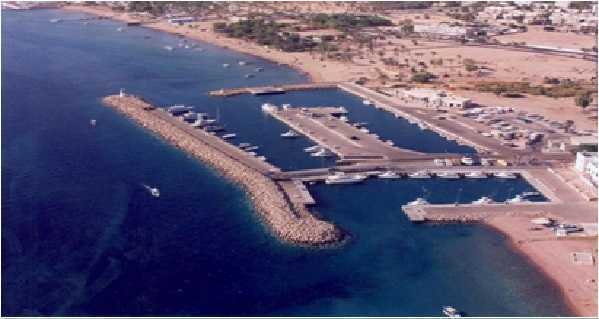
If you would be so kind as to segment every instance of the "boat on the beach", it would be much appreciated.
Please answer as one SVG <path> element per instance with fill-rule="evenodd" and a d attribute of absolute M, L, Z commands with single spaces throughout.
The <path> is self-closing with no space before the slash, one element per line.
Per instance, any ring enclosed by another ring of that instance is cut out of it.
<path fill-rule="evenodd" d="M 431 204 L 428 201 L 423 198 L 419 197 L 416 200 L 408 202 L 406 205 L 409 206 L 422 205 L 426 205 Z"/>
<path fill-rule="evenodd" d="M 142 184 L 143 187 L 154 197 L 158 198 L 160 196 L 160 192 L 158 188 L 152 187 L 148 186 L 150 185 Z"/>
<path fill-rule="evenodd" d="M 437 174 L 436 174 L 438 178 L 445 179 L 451 179 L 453 180 L 461 178 L 459 177 L 461 176 L 457 173 L 453 172 L 442 172 Z"/>
<path fill-rule="evenodd" d="M 496 202 L 492 199 L 484 196 L 485 197 L 482 197 L 477 200 L 472 202 L 472 204 L 489 204 L 494 203 Z"/>
<path fill-rule="evenodd" d="M 363 104 L 366 105 L 372 105 L 373 103 L 369 100 L 365 99 L 364 101 L 363 99 Z"/>
<path fill-rule="evenodd" d="M 517 178 L 516 174 L 515 174 L 511 172 L 500 172 L 493 175 L 495 176 L 495 177 L 503 179 L 513 179 Z"/>
<path fill-rule="evenodd" d="M 487 178 L 488 176 L 482 172 L 478 171 L 473 171 L 475 172 L 470 172 L 465 174 L 465 177 L 468 178 L 480 179 Z"/>
<path fill-rule="evenodd" d="M 334 156 L 334 153 L 333 153 L 328 150 L 324 148 L 321 149 L 311 154 L 311 156 L 316 157 L 329 157 Z"/>
<path fill-rule="evenodd" d="M 431 178 L 430 174 L 428 172 L 424 171 L 419 171 L 417 172 L 416 172 L 408 174 L 409 179 L 410 178 L 419 179 L 426 179 Z"/>
<path fill-rule="evenodd" d="M 442 308 L 442 312 L 445 316 L 454 318 L 457 317 L 461 317 L 461 313 L 458 310 L 451 306 L 445 306 Z"/>
<path fill-rule="evenodd" d="M 347 184 L 358 183 L 363 181 L 367 178 L 365 175 L 357 174 L 346 174 L 342 172 L 337 172 L 337 173 L 330 175 L 326 177 L 325 182 L 327 184 Z"/>
<path fill-rule="evenodd" d="M 301 135 L 292 130 L 290 130 L 286 132 L 281 134 L 280 136 L 286 138 L 295 138 L 300 136 Z"/>
<path fill-rule="evenodd" d="M 396 172 L 389 170 L 378 175 L 378 178 L 385 179 L 397 179 L 402 177 Z"/>

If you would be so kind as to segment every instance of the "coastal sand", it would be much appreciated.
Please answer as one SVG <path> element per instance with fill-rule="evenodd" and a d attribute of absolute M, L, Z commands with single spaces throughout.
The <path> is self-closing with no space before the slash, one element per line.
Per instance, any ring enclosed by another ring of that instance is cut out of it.
<path fill-rule="evenodd" d="M 597 246 L 596 239 L 585 241 L 558 241 L 554 240 L 542 241 L 531 241 L 528 219 L 522 220 L 511 217 L 489 219 L 488 224 L 507 235 L 516 249 L 526 256 L 562 288 L 565 297 L 575 313 L 582 316 L 597 316 L 597 281 L 596 266 L 575 266 L 570 264 L 569 257 L 570 251 L 592 251 L 597 257 Z M 211 22 L 200 23 L 200 28 L 206 28 L 205 32 L 195 29 L 186 29 L 174 26 L 164 21 L 148 23 L 144 26 L 157 30 L 179 34 L 183 34 L 189 38 L 204 41 L 241 52 L 254 55 L 295 68 L 308 75 L 312 81 L 324 81 L 329 82 L 352 79 L 372 73 L 373 66 L 369 65 L 362 66 L 332 61 L 322 62 L 306 53 L 286 53 L 262 47 L 236 39 L 225 38 L 211 31 Z M 108 17 L 122 21 L 138 21 L 124 13 L 114 12 L 105 7 L 76 6 L 72 5 L 64 8 Z M 545 111 L 540 112 L 559 120 L 563 115 L 563 110 L 559 109 L 554 112 Z M 522 61 L 522 70 L 540 71 L 531 69 L 531 59 L 525 57 Z M 572 75 L 579 74 L 578 69 L 567 66 L 572 69 Z M 454 55 L 464 52 L 459 50 L 450 53 Z M 439 49 L 439 55 L 444 52 Z M 449 51 L 457 49 L 448 48 Z"/>

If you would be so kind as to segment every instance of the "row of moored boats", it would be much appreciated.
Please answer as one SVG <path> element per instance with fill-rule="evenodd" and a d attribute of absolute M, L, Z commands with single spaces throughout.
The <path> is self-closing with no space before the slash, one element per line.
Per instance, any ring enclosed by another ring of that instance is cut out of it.
<path fill-rule="evenodd" d="M 459 179 L 463 177 L 467 178 L 478 179 L 483 179 L 492 176 L 503 179 L 514 179 L 519 176 L 515 173 L 511 172 L 507 172 L 487 173 L 480 171 L 474 171 L 465 173 L 451 172 L 447 172 L 433 173 L 425 171 L 419 171 L 411 173 L 404 174 L 392 171 L 386 171 L 378 175 L 379 178 L 388 179 L 392 179 L 405 177 L 417 179 L 428 179 L 434 177 L 445 179 Z"/>
<path fill-rule="evenodd" d="M 538 192 L 532 191 L 530 192 L 524 192 L 515 196 L 515 197 L 508 199 L 504 202 L 500 203 L 506 203 L 510 204 L 525 203 L 530 202 L 530 199 L 538 198 L 542 195 Z M 470 203 L 473 204 L 478 205 L 495 204 L 499 203 L 488 197 L 484 196 Z M 426 205 L 431 204 L 425 199 L 420 197 L 415 200 L 407 203 L 406 206 Z"/>
<path fill-rule="evenodd" d="M 230 140 L 237 137 L 236 133 L 225 133 L 226 131 L 224 127 L 218 123 L 218 119 L 211 118 L 205 113 L 197 113 L 192 111 L 194 107 L 181 105 L 176 105 L 167 108 L 167 112 L 176 117 L 181 117 L 183 121 L 190 123 L 191 126 L 195 128 L 201 129 L 213 135 L 220 133 L 219 137 L 225 140 Z M 259 159 L 265 161 L 267 157 L 258 155 L 256 151 L 260 147 L 247 143 L 239 143 L 237 146 L 242 150 L 246 152 L 250 155 L 255 156 Z"/>

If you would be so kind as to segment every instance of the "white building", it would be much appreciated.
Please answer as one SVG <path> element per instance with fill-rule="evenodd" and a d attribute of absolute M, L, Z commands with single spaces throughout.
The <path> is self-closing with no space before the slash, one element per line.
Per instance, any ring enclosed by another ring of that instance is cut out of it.
<path fill-rule="evenodd" d="M 599 168 L 598 163 L 598 156 L 597 152 L 578 152 L 576 156 L 576 161 L 575 166 L 576 170 L 580 172 L 582 176 L 596 186 L 598 185 Z"/>
<path fill-rule="evenodd" d="M 410 101 L 419 102 L 432 107 L 465 108 L 469 107 L 471 104 L 471 100 L 467 98 L 448 93 L 444 91 L 440 91 L 431 89 L 419 88 L 401 91 L 398 95 Z"/>

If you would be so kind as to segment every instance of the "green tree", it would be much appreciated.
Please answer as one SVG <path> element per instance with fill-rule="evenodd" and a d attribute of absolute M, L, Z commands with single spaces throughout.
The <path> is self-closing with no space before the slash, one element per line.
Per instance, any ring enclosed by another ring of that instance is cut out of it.
<path fill-rule="evenodd" d="M 590 93 L 589 92 L 585 92 L 585 93 L 580 94 L 575 97 L 575 102 L 577 106 L 579 106 L 584 109 L 590 105 L 593 100 L 593 99 Z"/>

